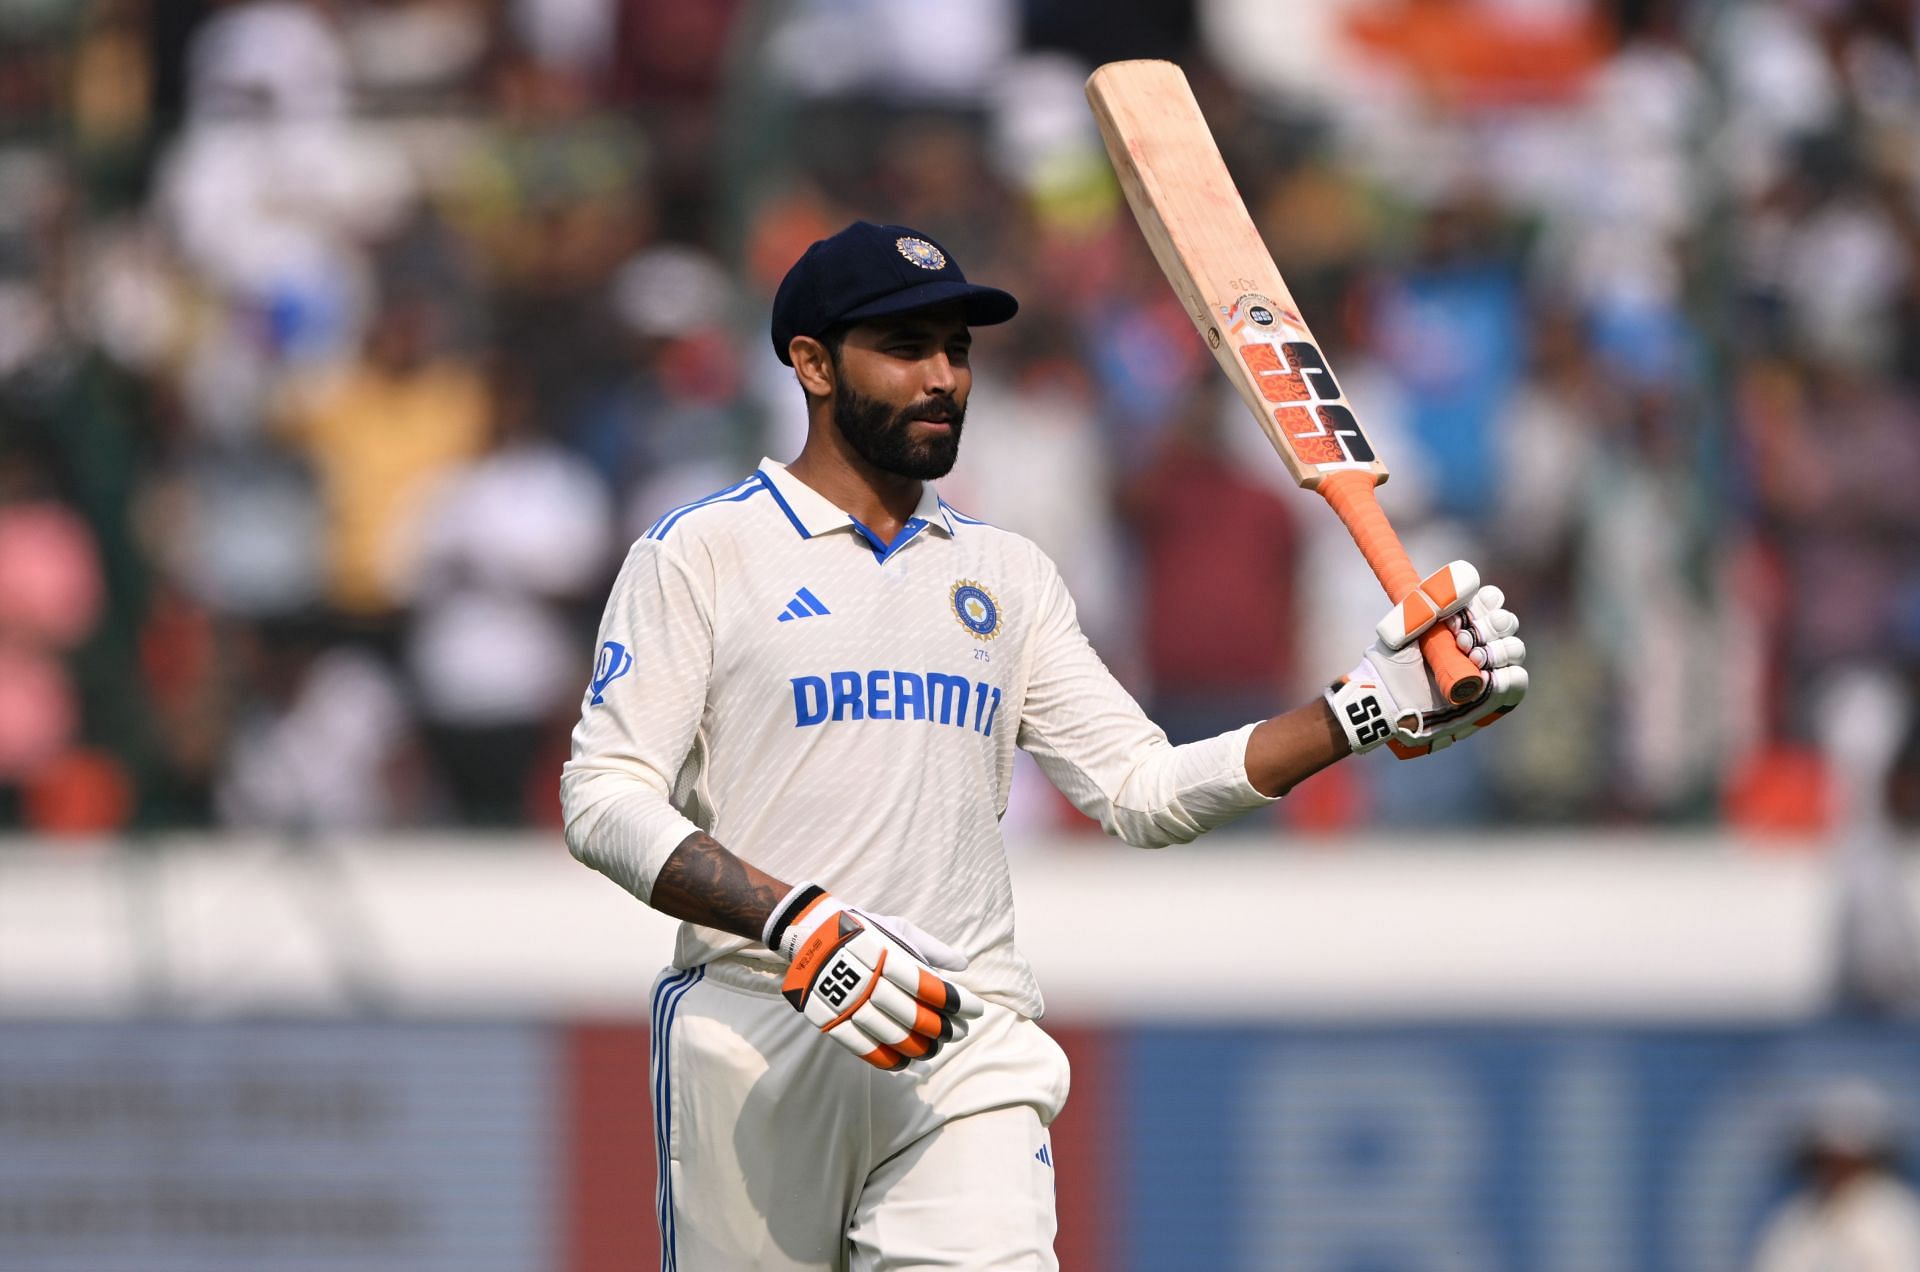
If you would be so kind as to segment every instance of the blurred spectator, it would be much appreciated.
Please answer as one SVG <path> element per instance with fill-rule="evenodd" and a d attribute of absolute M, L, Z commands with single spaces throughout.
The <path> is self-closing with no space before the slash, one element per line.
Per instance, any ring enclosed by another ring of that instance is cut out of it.
<path fill-rule="evenodd" d="M 103 585 L 95 542 L 84 522 L 53 496 L 47 474 L 23 453 L 0 453 L 0 786 L 18 786 L 55 759 L 81 736 L 80 701 L 64 658 L 91 632 L 102 611 Z"/>
<path fill-rule="evenodd" d="M 1385 0 L 1358 9 L 1349 16 L 1349 37 L 1403 67 L 1407 75 L 1437 102 L 1450 105 L 1551 101 L 1571 91 L 1602 55 L 1604 33 L 1599 9 L 1583 4 L 1534 4 L 1521 9 L 1495 0 Z"/>
<path fill-rule="evenodd" d="M 1789 655 L 1799 673 L 1838 659 L 1871 658 L 1898 640 L 1900 599 L 1920 568 L 1920 499 L 1920 408 L 1892 385 L 1858 367 L 1832 362 L 1810 362 L 1792 370 L 1763 364 L 1754 368 L 1742 420 L 1764 525 L 1781 542 L 1790 574 Z"/>
<path fill-rule="evenodd" d="M 491 407 L 481 375 L 467 358 L 441 345 L 442 313 L 424 296 L 389 297 L 375 317 L 359 359 L 337 369 L 317 373 L 290 386 L 283 414 L 285 434 L 308 455 L 318 476 L 327 519 L 330 604 L 350 619 L 379 621 L 390 617 L 405 599 L 397 573 L 410 548 L 404 536 L 434 484 L 480 452 L 487 438 Z"/>
<path fill-rule="evenodd" d="M 1578 592 L 1578 558 L 1608 510 L 1598 504 L 1591 484 L 1603 460 L 1606 441 L 1625 405 L 1620 388 L 1596 360 L 1579 317 L 1565 308 L 1551 307 L 1538 314 L 1531 335 L 1531 366 L 1498 419 L 1495 442 L 1506 461 L 1495 528 L 1499 550 L 1498 576 L 1517 612 L 1525 614 L 1529 663 L 1544 666 L 1538 687 L 1549 708 L 1504 720 L 1496 742 L 1503 744 L 1497 782 L 1512 809 L 1526 816 L 1560 818 L 1598 816 L 1613 793 L 1594 774 L 1617 772 L 1604 731 L 1563 729 L 1558 721 L 1610 711 L 1606 651 L 1592 635 Z"/>
<path fill-rule="evenodd" d="M 399 3 L 347 7 L 340 10 L 341 36 L 356 84 L 376 111 L 422 110 L 459 101 L 480 69 L 490 37 L 487 8 L 473 0 L 403 0 Z M 598 5 L 572 6 L 591 10 Z"/>
<path fill-rule="evenodd" d="M 1521 369 L 1522 317 L 1517 280 L 1499 239 L 1498 212 L 1481 199 L 1464 197 L 1432 208 L 1422 221 L 1415 260 L 1379 297 L 1378 339 L 1381 356 L 1408 387 L 1410 431 L 1431 474 L 1431 490 L 1440 511 L 1476 520 L 1489 513 L 1496 488 L 1490 436 L 1498 413 Z"/>
<path fill-rule="evenodd" d="M 1122 286 L 1085 318 L 1083 338 L 1089 363 L 1103 391 L 1102 418 L 1117 470 L 1124 475 L 1152 460 L 1159 430 L 1182 409 L 1202 382 L 1210 384 L 1215 371 L 1205 346 L 1193 337 L 1191 321 L 1150 260 L 1137 254 Z"/>
<path fill-rule="evenodd" d="M 1355 10 L 1365 7 L 1369 0 L 1321 0 L 1313 5 L 1283 9 L 1261 0 L 1205 0 L 1197 6 L 1201 33 L 1210 59 L 1238 81 L 1265 95 L 1295 98 L 1322 108 L 1352 108 L 1333 99 L 1348 97 L 1377 101 L 1392 89 L 1391 78 L 1377 71 L 1341 37 L 1341 29 Z"/>
<path fill-rule="evenodd" d="M 196 599 L 225 615 L 256 618 L 298 614 L 320 603 L 326 588 L 328 526 L 311 470 L 295 456 L 264 446 L 197 448 L 181 458 L 173 473 L 150 489 L 146 512 L 157 559 L 169 567 L 170 577 Z"/>
<path fill-rule="evenodd" d="M 1697 805 L 1715 777 L 1716 756 L 1723 746 L 1718 674 L 1729 647 L 1696 635 L 1718 629 L 1717 597 L 1700 579 L 1692 528 L 1699 492 L 1687 467 L 1680 405 L 1664 395 L 1643 392 L 1626 400 L 1601 455 L 1586 475 L 1582 553 L 1577 566 L 1583 627 L 1590 632 L 1632 632 L 1631 640 L 1609 639 L 1596 644 L 1608 667 L 1615 731 L 1616 799 L 1637 811 L 1676 814 Z M 1660 658 L 1647 658 L 1648 649 L 1663 651 Z"/>
<path fill-rule="evenodd" d="M 137 662 L 141 686 L 151 713 L 151 740 L 144 743 L 149 821 L 203 824 L 212 816 L 213 794 L 238 717 L 251 710 L 237 649 L 244 639 L 234 628 L 221 626 L 206 608 L 171 586 L 157 587 L 138 637 Z"/>
<path fill-rule="evenodd" d="M 349 109 L 348 67 L 331 14 L 323 6 L 300 0 L 239 0 L 220 6 L 199 29 L 190 52 L 190 110 L 196 115 L 209 119 L 234 118 L 341 119 Z"/>
<path fill-rule="evenodd" d="M 1728 121 L 1728 153 L 1736 181 L 1749 196 L 1780 178 L 1789 166 L 1796 142 L 1831 130 L 1843 106 L 1840 85 L 1823 50 L 1814 7 L 1777 0 L 1727 6 L 1711 38 L 1710 50 L 1728 78 L 1724 116 Z"/>
<path fill-rule="evenodd" d="M 1893 1018 L 1920 1009 L 1920 918 L 1906 893 L 1903 855 L 1890 834 L 1889 776 L 1915 713 L 1905 682 L 1881 665 L 1845 665 L 1825 674 L 1813 700 L 1819 746 L 1831 787 L 1826 811 L 1834 826 L 1833 863 L 1839 913 L 1836 923 L 1839 948 L 1832 975 L 1837 1005 L 1847 1012 Z"/>
<path fill-rule="evenodd" d="M 397 226 L 415 194 L 414 175 L 395 147 L 351 117 L 348 66 L 335 28 L 321 8 L 298 0 L 244 0 L 221 10 L 201 27 L 193 42 L 187 123 L 158 174 L 158 200 L 186 258 L 217 292 L 266 322 L 272 349 L 300 357 L 323 357 L 349 351 L 372 289 L 361 244 Z"/>
<path fill-rule="evenodd" d="M 360 646 L 330 644 L 324 632 L 304 625 L 275 625 L 243 641 L 239 652 L 248 696 L 227 748 L 216 794 L 217 815 L 226 825 L 297 832 L 331 829 L 371 829 L 418 820 L 427 802 L 417 763 L 409 763 L 412 741 L 403 688 L 384 661 Z"/>
<path fill-rule="evenodd" d="M 126 771 L 115 756 L 95 748 L 75 747 L 34 770 L 22 793 L 22 820 L 31 831 L 54 836 L 102 836 L 124 829 L 134 813 L 133 795 Z"/>
<path fill-rule="evenodd" d="M 1851 1082 L 1829 1088 L 1818 1097 L 1795 1166 L 1800 1187 L 1765 1225 L 1752 1266 L 1752 1272 L 1907 1272 L 1920 1266 L 1920 1196 L 1898 1172 L 1895 1159 L 1896 1128 L 1893 1111 L 1883 1091 L 1869 1083 Z"/>
<path fill-rule="evenodd" d="M 577 68 L 582 73 L 606 71 L 611 99 L 617 102 L 655 105 L 670 102 L 696 108 L 725 92 L 724 76 L 729 41 L 747 0 L 709 0 L 697 5 L 668 0 L 522 0 L 515 12 L 536 23 L 542 34 L 527 42 L 543 58 Z M 602 32 L 611 14 L 611 42 L 588 43 L 589 32 Z M 610 46 L 612 66 L 605 67 Z"/>
<path fill-rule="evenodd" d="M 856 215 L 919 225 L 1024 302 L 1020 323 L 980 334 L 977 454 L 943 488 L 964 509 L 1035 537 L 1071 577 L 1089 632 L 1180 732 L 1314 690 L 1364 642 L 1381 597 L 1336 524 L 1302 512 L 1292 545 L 1262 499 L 1298 500 L 1251 427 L 1196 446 L 1189 405 L 1217 393 L 1217 375 L 1126 211 L 1080 94 L 1093 60 L 1148 54 L 1182 59 L 1253 213 L 1395 475 L 1381 497 L 1420 563 L 1467 555 L 1510 592 L 1527 623 L 1536 701 L 1478 746 L 1401 770 L 1343 804 L 1383 823 L 1501 818 L 1814 824 L 1829 775 L 1807 745 L 1822 673 L 1860 655 L 1920 679 L 1920 58 L 1904 4 L 1520 5 L 1500 0 L 1331 0 L 1296 13 L 1260 0 L 893 5 L 867 0 L 682 5 L 658 0 L 213 0 L 172 7 L 108 0 L 90 9 L 28 4 L 0 17 L 0 453 L 35 455 L 28 537 L 85 539 L 97 600 L 79 637 L 17 634 L 49 575 L 76 582 L 61 549 L 25 553 L 28 583 L 0 583 L 0 735 L 45 766 L 33 808 L 117 807 L 111 757 L 147 822 L 238 815 L 313 820 L 327 782 L 385 783 L 352 819 L 518 818 L 552 735 L 548 712 L 578 693 L 579 614 L 612 569 L 608 541 L 796 446 L 801 398 L 764 340 L 770 289 L 804 246 Z M 380 726 L 347 739 L 338 769 L 305 790 L 256 754 L 302 754 L 333 731 L 315 695 L 341 684 Z M 1187 632 L 1184 587 L 1236 568 L 1221 596 L 1282 609 Z M 1920 741 L 1909 740 L 1886 778 L 1898 817 L 1920 818 Z M 489 383 L 467 350 L 505 349 L 512 365 Z M 1222 552 L 1222 515 L 1260 549 Z M 514 673 L 476 674 L 467 648 Z M 414 732 L 433 739 L 435 789 Z M 26 815 L 15 784 L 0 816 Z"/>
<path fill-rule="evenodd" d="M 1145 583 L 1137 603 L 1142 616 L 1150 714 L 1175 743 L 1193 741 L 1243 726 L 1272 710 L 1293 672 L 1291 630 L 1301 620 L 1293 605 L 1298 548 L 1288 508 L 1270 488 L 1247 481 L 1222 449 L 1217 395 L 1196 392 L 1184 405 L 1152 463 L 1122 486 L 1122 506 L 1137 536 Z"/>
<path fill-rule="evenodd" d="M 771 67 L 800 93 L 809 96 L 868 94 L 900 103 L 921 100 L 965 100 L 978 97 L 1016 45 L 1018 6 L 1010 0 L 929 0 L 907 7 L 880 0 L 804 0 L 794 5 L 770 43 Z M 934 226 L 917 226 L 937 234 Z"/>
<path fill-rule="evenodd" d="M 623 341 L 623 359 L 611 365 L 604 388 L 566 421 L 571 441 L 619 491 L 628 492 L 666 468 L 709 461 L 749 463 L 759 457 L 747 433 L 740 358 L 729 328 L 735 296 L 730 276 L 708 254 L 686 245 L 665 244 L 647 248 L 623 264 L 613 276 L 607 300 L 614 322 L 608 324 Z"/>
<path fill-rule="evenodd" d="M 540 432 L 536 403 L 525 375 L 507 361 L 493 377 L 495 428 L 491 451 L 444 483 L 420 511 L 407 590 L 415 602 L 405 660 L 436 760 L 462 821 L 509 826 L 525 819 L 532 799 L 550 795 L 554 773 L 530 771 L 529 761 L 557 725 L 563 734 L 577 711 L 592 630 L 576 620 L 600 600 L 596 591 L 613 567 L 612 502 L 593 469 Z"/>
<path fill-rule="evenodd" d="M 69 649 L 89 633 L 102 610 L 103 590 L 95 546 L 84 522 L 67 507 L 51 499 L 10 499 L 4 492 L 9 479 L 0 472 L 0 596 L 6 596 L 6 608 L 0 611 L 0 637 L 49 649 Z"/>
<path fill-rule="evenodd" d="M 10 644 L 0 644 L 0 786 L 15 786 L 27 779 L 39 766 L 52 760 L 72 741 L 79 727 L 79 706 L 71 682 L 58 660 L 45 652 Z"/>
<path fill-rule="evenodd" d="M 648 137 L 631 121 L 604 111 L 592 95 L 590 82 L 510 49 L 494 61 L 487 84 L 491 107 L 484 129 L 456 156 L 449 157 L 439 198 L 447 225 L 460 240 L 491 291 L 476 302 L 484 307 L 491 344 L 510 349 L 532 377 L 544 415 L 563 437 L 589 426 L 623 372 L 620 327 L 609 310 L 608 279 L 657 231 L 659 163 Z M 609 468 L 609 481 L 624 478 Z"/>

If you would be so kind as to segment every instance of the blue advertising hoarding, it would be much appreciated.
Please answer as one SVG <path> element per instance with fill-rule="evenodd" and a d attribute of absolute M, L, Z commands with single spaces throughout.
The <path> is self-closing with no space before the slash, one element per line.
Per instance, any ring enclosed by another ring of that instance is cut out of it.
<path fill-rule="evenodd" d="M 1811 1101 L 1839 1080 L 1867 1079 L 1888 1095 L 1906 1148 L 1920 1147 L 1920 1027 L 1836 1023 L 1788 1029 L 1488 1026 L 1133 1030 L 1112 1038 L 1107 1049 L 1119 1165 L 1106 1167 L 1119 1192 L 1129 1268 L 1283 1269 L 1287 1272 L 1728 1272 L 1746 1265 L 1762 1218 L 1782 1198 Z"/>
<path fill-rule="evenodd" d="M 190 1023 L 0 1023 L 0 1267 L 12 1272 L 534 1272 L 554 1265 L 561 1169 L 554 1031 L 534 1024 L 447 1025 L 339 1022 Z"/>
<path fill-rule="evenodd" d="M 1867 1079 L 1887 1095 L 1911 1158 L 1920 1158 L 1920 1026 L 1830 1022 L 1790 1027 L 1471 1025 L 1055 1028 L 1075 1063 L 1074 1093 L 1053 1132 L 1061 1212 L 1060 1256 L 1068 1272 L 1283 1270 L 1287 1272 L 1730 1272 L 1747 1267 L 1758 1227 L 1781 1198 L 1811 1100 L 1837 1082 Z M 265 1270 L 495 1268 L 529 1272 L 626 1272 L 655 1264 L 643 1024 L 336 1022 L 221 1024 L 11 1022 L 0 1029 L 0 1266 L 9 1269 Z"/>

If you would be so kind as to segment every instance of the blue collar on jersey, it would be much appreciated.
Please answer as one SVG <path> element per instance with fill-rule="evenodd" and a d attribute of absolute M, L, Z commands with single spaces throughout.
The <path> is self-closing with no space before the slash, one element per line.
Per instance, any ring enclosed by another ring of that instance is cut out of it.
<path fill-rule="evenodd" d="M 956 521 L 930 484 L 924 484 L 919 504 L 891 542 L 886 541 L 845 511 L 789 473 L 785 465 L 765 457 L 758 466 L 761 479 L 801 538 L 809 538 L 839 530 L 852 530 L 866 540 L 878 559 L 883 562 L 924 529 L 930 528 L 954 536 Z"/>

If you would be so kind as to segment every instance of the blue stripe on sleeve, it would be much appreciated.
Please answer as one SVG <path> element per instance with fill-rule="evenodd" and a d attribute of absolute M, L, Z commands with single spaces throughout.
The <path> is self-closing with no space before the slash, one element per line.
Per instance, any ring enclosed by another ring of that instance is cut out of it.
<path fill-rule="evenodd" d="M 970 516 L 961 512 L 943 499 L 938 504 L 951 518 L 965 524 L 991 527 L 991 523 L 986 522 Z"/>
<path fill-rule="evenodd" d="M 677 521 L 693 511 L 722 502 L 738 502 L 758 492 L 760 488 L 759 476 L 758 472 L 733 486 L 672 510 L 656 521 L 643 537 L 649 539 L 662 539 Z"/>

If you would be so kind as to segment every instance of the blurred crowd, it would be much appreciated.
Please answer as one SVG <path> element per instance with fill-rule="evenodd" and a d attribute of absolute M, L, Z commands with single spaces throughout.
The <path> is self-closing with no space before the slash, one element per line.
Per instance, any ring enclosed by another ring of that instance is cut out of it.
<path fill-rule="evenodd" d="M 1707 824 L 1812 831 L 1838 816 L 1821 718 L 1835 676 L 1869 674 L 1897 719 L 1869 798 L 1920 819 L 1920 734 L 1900 708 L 1920 685 L 1920 25 L 1911 0 L 1319 0 L 916 0 L 0 0 L 0 826 L 62 833 L 214 824 L 292 829 L 548 825 L 603 596 L 628 542 L 662 512 L 798 450 L 804 404 L 765 335 L 771 290 L 806 244 L 855 217 L 914 225 L 1023 303 L 1016 323 L 980 333 L 971 424 L 948 501 L 1034 538 L 1061 563 L 1093 641 L 1177 741 L 1220 731 L 1299 700 L 1352 663 L 1385 603 L 1337 522 L 1297 490 L 1229 392 L 1138 236 L 1080 93 L 1090 66 L 1117 56 L 1172 56 L 1185 64 L 1248 203 L 1393 475 L 1381 496 L 1418 562 L 1472 558 L 1522 614 L 1534 686 L 1525 711 L 1430 762 L 1339 765 L 1284 802 L 1276 818 L 1298 830 L 1528 823 Z M 1013 826 L 1065 828 L 1072 817 L 1032 772 L 1017 784 Z"/>

